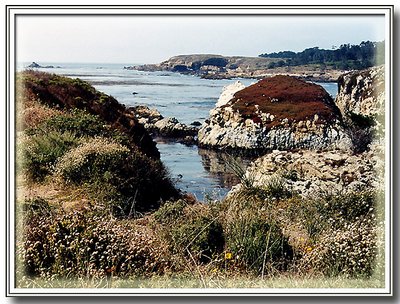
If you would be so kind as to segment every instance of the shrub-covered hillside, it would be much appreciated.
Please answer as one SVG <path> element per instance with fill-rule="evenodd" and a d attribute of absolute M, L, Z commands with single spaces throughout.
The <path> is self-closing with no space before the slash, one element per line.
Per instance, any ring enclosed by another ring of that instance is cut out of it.
<path fill-rule="evenodd" d="M 87 83 L 83 81 L 40 72 L 27 71 L 17 75 L 18 92 L 17 96 L 19 129 L 21 133 L 19 144 L 19 167 L 28 185 L 44 184 L 56 181 L 65 188 L 81 188 L 87 197 L 97 203 L 110 205 L 114 213 L 122 216 L 131 215 L 135 211 L 144 211 L 156 208 L 161 201 L 177 195 L 177 191 L 172 184 L 164 167 L 158 158 L 159 154 L 150 136 L 129 111 L 112 97 L 99 92 Z"/>
<path fill-rule="evenodd" d="M 38 101 L 42 104 L 53 109 L 57 109 L 65 111 L 73 109 L 82 110 L 89 114 L 97 116 L 103 121 L 111 127 L 118 130 L 127 135 L 129 140 L 143 153 L 153 158 L 159 158 L 159 153 L 153 141 L 142 125 L 138 123 L 134 116 L 134 113 L 127 109 L 114 98 L 96 90 L 89 84 L 83 81 L 78 78 L 74 79 L 47 73 L 30 70 L 19 74 L 17 78 L 17 84 L 20 95 L 27 101 Z"/>

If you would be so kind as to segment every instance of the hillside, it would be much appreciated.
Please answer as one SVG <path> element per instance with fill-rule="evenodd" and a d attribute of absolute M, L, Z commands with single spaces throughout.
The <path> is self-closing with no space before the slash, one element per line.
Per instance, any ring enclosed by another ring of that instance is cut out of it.
<path fill-rule="evenodd" d="M 32 70 L 28 70 L 20 74 L 18 78 L 19 82 L 20 93 L 26 100 L 40 100 L 41 103 L 49 107 L 62 110 L 79 109 L 98 116 L 112 127 L 128 135 L 130 141 L 142 152 L 148 156 L 154 158 L 159 158 L 159 153 L 154 142 L 142 125 L 138 123 L 133 112 L 130 111 L 112 97 L 98 91 L 92 86 L 78 78 L 74 79 Z"/>
<path fill-rule="evenodd" d="M 66 198 L 62 194 L 76 188 L 81 194 L 73 200 L 79 205 L 85 205 L 84 201 L 88 200 L 97 205 L 108 205 L 115 214 L 126 216 L 131 213 L 131 199 L 135 198 L 135 211 L 144 211 L 157 208 L 161 201 L 177 195 L 177 191 L 169 180 L 167 171 L 159 160 L 159 153 L 152 139 L 142 125 L 138 123 L 134 115 L 112 97 L 98 91 L 84 81 L 41 72 L 25 71 L 17 75 L 19 132 L 20 176 L 23 181 L 21 191 L 41 188 L 46 199 L 52 191 L 60 192 L 60 196 L 56 200 L 50 199 L 54 205 L 65 204 Z M 55 180 L 59 185 L 55 185 Z"/>

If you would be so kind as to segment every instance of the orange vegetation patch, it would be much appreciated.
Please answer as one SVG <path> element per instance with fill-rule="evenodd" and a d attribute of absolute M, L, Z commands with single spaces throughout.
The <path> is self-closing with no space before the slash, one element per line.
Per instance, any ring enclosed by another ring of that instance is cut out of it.
<path fill-rule="evenodd" d="M 256 113 L 258 108 L 258 112 L 269 113 L 275 116 L 272 122 L 267 123 L 267 127 L 279 125 L 282 120 L 286 118 L 289 122 L 309 120 L 313 119 L 316 113 L 319 119 L 316 123 L 328 122 L 340 118 L 340 114 L 331 97 L 321 86 L 298 79 L 290 76 L 279 75 L 270 78 L 266 78 L 236 93 L 230 103 L 233 109 L 239 111 L 243 118 L 250 118 L 257 123 L 261 123 L 260 116 Z"/>

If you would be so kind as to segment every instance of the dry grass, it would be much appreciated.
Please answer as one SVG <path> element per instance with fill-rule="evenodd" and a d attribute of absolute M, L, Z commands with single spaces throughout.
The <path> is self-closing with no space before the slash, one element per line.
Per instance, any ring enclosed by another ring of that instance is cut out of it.
<path fill-rule="evenodd" d="M 97 279 L 54 279 L 52 280 L 21 278 L 21 287 L 28 288 L 106 288 L 111 289 L 122 289 L 120 292 L 127 292 L 123 289 L 134 289 L 130 292 L 135 293 L 135 289 L 149 289 L 150 294 L 153 289 L 169 289 L 169 291 L 177 293 L 182 292 L 182 288 L 188 288 L 199 289 L 198 292 L 207 292 L 205 288 L 216 290 L 207 290 L 210 292 L 223 292 L 219 289 L 226 289 L 227 293 L 231 292 L 276 293 L 288 293 L 286 289 L 293 289 L 292 292 L 305 292 L 297 289 L 307 289 L 306 293 L 312 293 L 317 289 L 333 289 L 354 289 L 355 294 L 359 289 L 380 288 L 385 287 L 381 279 L 377 278 L 365 279 L 352 279 L 340 277 L 329 278 L 323 277 L 317 277 L 283 276 L 272 278 L 261 279 L 257 277 L 244 275 L 218 274 L 206 276 L 202 278 L 193 274 L 179 274 L 173 275 L 153 276 L 149 278 L 135 277 L 127 279 L 122 279 L 117 277 Z M 243 288 L 251 288 L 251 291 L 242 291 Z M 334 290 L 336 294 L 341 291 Z"/>

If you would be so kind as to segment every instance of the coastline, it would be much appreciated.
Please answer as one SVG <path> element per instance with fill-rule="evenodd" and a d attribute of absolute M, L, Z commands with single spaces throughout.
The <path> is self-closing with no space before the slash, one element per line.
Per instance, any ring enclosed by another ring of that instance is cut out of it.
<path fill-rule="evenodd" d="M 150 72 L 163 71 L 197 76 L 206 79 L 234 79 L 238 78 L 259 79 L 279 75 L 283 75 L 296 77 L 305 80 L 317 82 L 337 82 L 338 77 L 342 74 L 350 71 L 347 70 L 335 69 L 324 64 L 307 64 L 295 66 L 286 65 L 271 67 L 271 64 L 275 63 L 279 59 L 271 58 L 249 57 L 227 57 L 219 55 L 197 55 L 179 55 L 157 64 L 146 64 L 140 65 L 124 66 L 124 70 L 133 70 Z"/>

